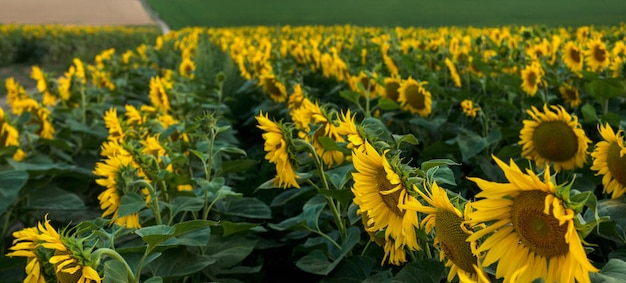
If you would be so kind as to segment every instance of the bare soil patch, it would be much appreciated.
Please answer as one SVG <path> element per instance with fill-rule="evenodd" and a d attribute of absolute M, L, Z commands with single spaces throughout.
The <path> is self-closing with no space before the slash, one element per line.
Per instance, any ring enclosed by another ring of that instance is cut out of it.
<path fill-rule="evenodd" d="M 0 23 L 6 24 L 10 23 L 17 24 L 53 24 L 76 25 L 152 25 L 156 24 L 149 14 L 144 8 L 140 0 L 0 0 Z"/>

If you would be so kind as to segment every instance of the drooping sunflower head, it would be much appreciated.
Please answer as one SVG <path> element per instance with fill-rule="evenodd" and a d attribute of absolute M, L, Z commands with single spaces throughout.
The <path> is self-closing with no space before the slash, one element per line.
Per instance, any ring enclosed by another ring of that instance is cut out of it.
<path fill-rule="evenodd" d="M 471 243 L 466 240 L 473 232 L 465 225 L 469 221 L 470 203 L 465 203 L 465 214 L 451 202 L 446 191 L 433 182 L 425 194 L 414 185 L 414 189 L 429 205 L 423 205 L 418 201 L 408 202 L 401 206 L 408 210 L 412 210 L 426 215 L 419 226 L 426 227 L 426 232 L 433 233 L 435 237 L 434 241 L 440 252 L 440 260 L 446 262 L 446 266 L 450 268 L 447 279 L 450 283 L 458 274 L 462 273 L 467 277 L 477 281 L 485 276 L 479 266 L 478 257 L 472 253 Z"/>
<path fill-rule="evenodd" d="M 475 254 L 483 256 L 482 266 L 489 266 L 497 262 L 496 277 L 507 281 L 517 277 L 520 282 L 530 282 L 541 277 L 547 282 L 589 282 L 589 272 L 599 271 L 588 261 L 579 235 L 576 230 L 574 223 L 575 212 L 556 194 L 557 188 L 551 180 L 549 165 L 545 168 L 543 181 L 531 169 L 524 173 L 511 159 L 510 166 L 493 156 L 497 164 L 503 171 L 509 183 L 498 183 L 476 178 L 468 178 L 479 186 L 482 191 L 475 196 L 479 199 L 471 204 L 474 210 L 470 215 L 470 223 L 486 225 L 484 229 L 478 230 L 468 237 L 468 241 L 476 241 L 480 243 L 474 250 Z M 522 269 L 532 270 L 532 272 L 518 272 Z"/>
<path fill-rule="evenodd" d="M 562 98 L 573 107 L 579 106 L 582 102 L 580 98 L 579 92 L 577 88 L 567 83 L 563 83 L 559 88 L 559 92 L 560 92 Z"/>
<path fill-rule="evenodd" d="M 534 161 L 540 168 L 548 164 L 553 164 L 555 171 L 568 170 L 583 166 L 586 161 L 588 144 L 591 142 L 587 137 L 584 131 L 581 127 L 576 116 L 571 116 L 561 105 L 551 106 L 544 105 L 543 113 L 534 106 L 526 112 L 531 116 L 531 119 L 523 121 L 524 126 L 520 133 L 520 145 L 522 145 L 522 156 Z"/>
<path fill-rule="evenodd" d="M 589 40 L 587 44 L 587 50 L 585 50 L 585 57 L 586 61 L 590 68 L 594 71 L 600 71 L 604 69 L 609 66 L 610 62 L 610 58 L 604 42 L 598 38 L 594 38 L 596 39 Z"/>
<path fill-rule="evenodd" d="M 267 72 L 260 76 L 259 85 L 263 88 L 263 92 L 267 94 L 273 101 L 279 103 L 287 101 L 287 92 L 285 87 L 283 83 L 278 80 L 273 74 Z"/>
<path fill-rule="evenodd" d="M 462 86 L 461 83 L 461 78 L 457 69 L 454 63 L 448 58 L 446 58 L 444 62 L 447 67 L 448 67 L 451 78 L 457 88 L 459 88 Z"/>
<path fill-rule="evenodd" d="M 362 212 L 366 212 L 369 218 L 366 228 L 371 232 L 385 231 L 385 238 L 388 242 L 392 238 L 397 247 L 405 246 L 413 250 L 419 249 L 415 231 L 418 225 L 418 218 L 415 212 L 406 210 L 400 207 L 408 202 L 413 201 L 414 197 L 408 194 L 401 177 L 397 172 L 398 168 L 388 161 L 385 153 L 379 154 L 375 148 L 367 142 L 362 147 L 353 150 L 352 157 L 353 163 L 357 172 L 352 173 L 354 184 L 352 190 L 355 196 L 354 202 Z"/>
<path fill-rule="evenodd" d="M 150 86 L 149 97 L 153 106 L 160 110 L 165 111 L 169 111 L 171 108 L 170 102 L 167 91 L 166 87 L 161 78 L 157 76 L 150 79 Z"/>
<path fill-rule="evenodd" d="M 292 160 L 293 160 L 291 151 L 289 147 L 292 143 L 291 138 L 291 132 L 286 126 L 281 123 L 277 123 L 269 119 L 268 114 L 259 113 L 261 114 L 255 118 L 259 124 L 257 127 L 265 132 L 261 135 L 265 141 L 264 145 L 264 149 L 267 153 L 265 159 L 271 163 L 275 164 L 276 168 L 277 174 L 274 180 L 275 185 L 286 189 L 291 187 L 300 188 L 297 179 L 300 177 L 296 174 Z"/>
<path fill-rule="evenodd" d="M 429 115 L 432 111 L 432 97 L 430 92 L 423 87 L 428 83 L 424 82 L 418 82 L 411 78 L 407 78 L 409 79 L 403 81 L 398 89 L 399 95 L 398 101 L 401 103 L 401 108 L 412 113 L 418 113 L 420 116 L 425 117 Z"/>
<path fill-rule="evenodd" d="M 603 175 L 602 182 L 604 188 L 602 192 L 610 194 L 612 198 L 620 198 L 626 191 L 626 148 L 624 144 L 623 130 L 618 130 L 616 134 L 609 124 L 599 126 L 599 132 L 603 140 L 596 143 L 594 151 L 591 154 L 593 161 L 591 169 L 597 171 L 596 175 Z"/>
<path fill-rule="evenodd" d="M 579 46 L 573 41 L 570 41 L 565 44 L 562 57 L 565 64 L 571 71 L 576 72 L 581 71 L 583 67 L 583 55 Z"/>
<path fill-rule="evenodd" d="M 612 77 L 617 78 L 626 79 L 626 60 L 621 57 L 617 56 L 615 56 L 613 61 L 611 64 Z"/>

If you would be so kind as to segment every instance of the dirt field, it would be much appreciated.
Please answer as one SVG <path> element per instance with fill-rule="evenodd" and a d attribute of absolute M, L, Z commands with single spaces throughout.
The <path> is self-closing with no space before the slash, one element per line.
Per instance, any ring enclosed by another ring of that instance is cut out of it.
<path fill-rule="evenodd" d="M 153 25 L 155 22 L 142 6 L 141 0 L 0 0 L 0 23 L 31 24 L 56 24 L 79 25 Z"/>

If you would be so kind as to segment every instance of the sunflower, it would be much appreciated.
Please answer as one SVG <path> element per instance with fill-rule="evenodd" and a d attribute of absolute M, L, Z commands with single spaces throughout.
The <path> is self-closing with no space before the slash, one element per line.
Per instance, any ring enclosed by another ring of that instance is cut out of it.
<path fill-rule="evenodd" d="M 57 101 L 55 96 L 51 94 L 50 89 L 48 85 L 47 77 L 41 69 L 40 67 L 36 66 L 32 66 L 31 78 L 37 82 L 37 89 L 43 94 L 42 104 L 47 106 L 51 106 L 55 105 Z"/>
<path fill-rule="evenodd" d="M 559 87 L 559 91 L 562 97 L 566 102 L 570 104 L 571 107 L 575 107 L 580 105 L 582 101 L 581 100 L 579 94 L 579 92 L 577 88 L 567 83 L 562 83 L 564 84 Z"/>
<path fill-rule="evenodd" d="M 279 103 L 287 101 L 287 92 L 285 87 L 283 83 L 277 80 L 273 74 L 269 73 L 268 74 L 264 74 L 260 76 L 259 85 L 263 88 L 263 92 L 267 94 L 273 101 Z"/>
<path fill-rule="evenodd" d="M 149 97 L 151 101 L 152 105 L 158 109 L 165 111 L 169 111 L 171 108 L 170 102 L 168 96 L 167 90 L 163 80 L 159 76 L 150 78 L 150 86 Z"/>
<path fill-rule="evenodd" d="M 526 110 L 533 120 L 523 120 L 524 126 L 520 133 L 520 145 L 522 145 L 522 156 L 534 161 L 540 168 L 549 163 L 553 163 L 556 172 L 563 170 L 571 170 L 577 167 L 582 167 L 586 161 L 588 144 L 591 142 L 586 136 L 584 131 L 581 127 L 576 116 L 572 116 L 566 112 L 564 108 L 560 105 L 550 106 L 555 112 L 553 112 L 544 104 L 544 113 L 540 112 L 534 105 L 531 110 Z"/>
<path fill-rule="evenodd" d="M 11 257 L 18 256 L 27 258 L 25 270 L 27 276 L 23 282 L 26 283 L 34 282 L 39 283 L 45 283 L 46 281 L 45 271 L 42 267 L 42 262 L 37 250 L 38 249 L 39 231 L 35 226 L 30 228 L 27 228 L 17 231 L 12 234 L 15 239 L 12 246 L 9 249 L 13 251 L 5 255 Z"/>
<path fill-rule="evenodd" d="M 478 111 L 480 111 L 480 108 L 478 107 L 474 107 L 472 100 L 466 99 L 460 103 L 460 105 L 465 115 L 469 117 L 474 118 L 476 117 Z"/>
<path fill-rule="evenodd" d="M 504 278 L 505 282 L 516 276 L 519 282 L 529 282 L 541 277 L 547 282 L 590 282 L 589 273 L 598 271 L 588 260 L 574 224 L 575 212 L 563 204 L 563 200 L 557 196 L 555 186 L 550 180 L 550 167 L 546 167 L 543 181 L 533 172 L 528 169 L 525 175 L 511 159 L 509 166 L 494 156 L 493 158 L 502 170 L 509 183 L 496 183 L 477 178 L 468 178 L 479 186 L 482 191 L 475 196 L 480 199 L 472 203 L 473 211 L 470 215 L 470 224 L 490 224 L 485 228 L 476 232 L 468 237 L 469 242 L 483 240 L 473 253 L 484 257 L 483 266 L 489 266 L 497 261 L 496 278 Z M 519 270 L 525 268 L 533 271 L 520 273 Z"/>
<path fill-rule="evenodd" d="M 358 147 L 362 145 L 365 140 L 358 127 L 355 122 L 356 114 L 352 116 L 350 109 L 347 109 L 345 113 L 342 113 L 339 117 L 338 122 L 339 124 L 336 128 L 337 133 L 340 135 L 345 136 L 349 143 L 348 142 L 347 148 L 350 149 Z"/>
<path fill-rule="evenodd" d="M 465 227 L 465 222 L 469 221 L 470 203 L 465 204 L 465 216 L 459 209 L 452 205 L 445 190 L 438 186 L 437 183 L 432 183 L 430 190 L 427 194 L 422 193 L 418 188 L 414 187 L 414 190 L 431 206 L 424 206 L 419 201 L 405 203 L 402 207 L 411 210 L 428 215 L 420 222 L 420 226 L 425 227 L 427 232 L 434 231 L 435 237 L 434 241 L 436 246 L 438 246 L 440 251 L 440 260 L 446 260 L 445 265 L 450 268 L 447 279 L 450 283 L 458 274 L 463 273 L 465 278 L 470 278 L 474 281 L 489 282 L 484 273 L 479 267 L 478 259 L 472 252 L 471 244 L 466 239 L 473 233 Z"/>
<path fill-rule="evenodd" d="M 612 198 L 620 198 L 626 191 L 626 147 L 624 146 L 623 131 L 619 129 L 616 134 L 607 123 L 605 126 L 599 125 L 599 132 L 604 140 L 597 143 L 594 150 L 591 154 L 593 161 L 591 170 L 597 171 L 596 175 L 603 175 L 602 182 L 604 187 L 603 192 L 610 193 Z"/>
<path fill-rule="evenodd" d="M 49 263 L 54 265 L 56 276 L 59 283 L 82 283 L 101 282 L 101 278 L 96 270 L 92 265 L 96 265 L 90 260 L 90 250 L 83 250 L 83 244 L 81 240 L 58 232 L 51 226 L 47 217 L 44 224 L 38 223 L 38 229 L 40 233 L 39 238 L 43 247 L 54 251 L 54 255 L 49 259 Z"/>
<path fill-rule="evenodd" d="M 431 113 L 432 109 L 432 100 L 431 93 L 422 86 L 428 83 L 424 82 L 417 83 L 417 81 L 409 77 L 408 79 L 403 81 L 398 89 L 399 95 L 398 101 L 401 103 L 401 107 L 403 110 L 407 110 L 413 113 L 418 113 L 420 116 L 425 117 Z"/>
<path fill-rule="evenodd" d="M 609 66 L 610 63 L 609 54 L 604 43 L 600 39 L 596 38 L 588 41 L 587 46 L 587 50 L 584 51 L 586 61 L 592 70 L 597 72 L 602 70 Z"/>
<path fill-rule="evenodd" d="M 626 79 L 626 60 L 625 60 L 621 57 L 616 56 L 612 63 L 611 64 L 612 77 Z"/>
<path fill-rule="evenodd" d="M 565 64 L 571 71 L 576 72 L 583 70 L 583 55 L 579 46 L 573 41 L 570 41 L 565 44 L 563 53 L 562 57 Z"/>
<path fill-rule="evenodd" d="M 418 200 L 408 194 L 399 175 L 394 170 L 385 156 L 386 152 L 381 155 L 366 141 L 363 146 L 353 150 L 352 155 L 353 164 L 357 172 L 352 174 L 354 182 L 352 190 L 355 196 L 353 201 L 359 208 L 360 213 L 366 213 L 369 218 L 365 227 L 368 232 L 376 232 L 384 230 L 385 241 L 394 241 L 396 249 L 407 247 L 412 250 L 419 250 L 415 229 L 419 226 L 417 213 L 400 208 L 405 203 Z M 386 250 L 386 257 L 391 255 L 391 250 Z"/>
<path fill-rule="evenodd" d="M 536 62 L 534 62 L 523 69 L 521 73 L 522 79 L 522 84 L 521 86 L 523 91 L 527 93 L 528 95 L 533 96 L 537 93 L 538 87 L 541 82 L 543 71 L 540 64 Z"/>
<path fill-rule="evenodd" d="M 457 69 L 453 62 L 448 58 L 446 58 L 445 61 L 444 61 L 450 72 L 450 75 L 456 87 L 459 88 L 462 86 L 461 83 L 461 79 Z"/>
<path fill-rule="evenodd" d="M 192 59 L 188 57 L 187 58 L 183 58 L 179 66 L 179 72 L 181 76 L 187 78 L 192 79 L 195 77 L 194 72 L 196 68 L 194 63 Z"/>
<path fill-rule="evenodd" d="M 386 77 L 384 80 L 385 86 L 384 97 L 394 101 L 398 101 L 399 97 L 399 93 L 400 81 L 398 78 L 394 77 Z"/>
<path fill-rule="evenodd" d="M 268 153 L 264 156 L 269 162 L 275 164 L 277 173 L 274 184 L 285 189 L 290 187 L 301 188 L 296 180 L 300 177 L 296 173 L 291 162 L 291 154 L 289 149 L 291 133 L 282 124 L 271 121 L 266 113 L 265 115 L 261 112 L 259 116 L 255 117 L 259 124 L 257 127 L 265 132 L 261 135 L 265 141 L 264 150 Z"/>

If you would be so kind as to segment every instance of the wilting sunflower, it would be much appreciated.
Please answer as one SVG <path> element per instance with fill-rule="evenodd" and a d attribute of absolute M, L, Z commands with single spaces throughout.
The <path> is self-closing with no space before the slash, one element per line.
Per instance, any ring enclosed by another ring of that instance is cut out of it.
<path fill-rule="evenodd" d="M 562 83 L 564 84 L 559 87 L 559 91 L 562 97 L 566 102 L 570 104 L 571 107 L 575 107 L 581 104 L 582 102 L 580 98 L 578 89 L 575 87 L 567 83 Z"/>
<path fill-rule="evenodd" d="M 352 173 L 354 184 L 352 190 L 355 196 L 353 201 L 359 208 L 360 213 L 366 213 L 369 218 L 365 227 L 370 232 L 385 231 L 385 241 L 394 241 L 396 250 L 405 246 L 413 250 L 419 250 L 415 229 L 419 226 L 417 213 L 400 208 L 405 203 L 418 200 L 408 194 L 398 174 L 394 170 L 385 156 L 386 152 L 381 155 L 366 141 L 363 146 L 353 150 L 352 155 L 353 164 L 357 172 Z"/>
<path fill-rule="evenodd" d="M 624 145 L 623 131 L 619 129 L 616 134 L 607 123 L 605 126 L 599 125 L 599 131 L 603 139 L 596 144 L 594 150 L 591 154 L 593 161 L 591 169 L 597 171 L 596 175 L 603 175 L 602 182 L 604 187 L 603 192 L 610 193 L 612 198 L 620 198 L 626 191 L 626 155 L 626 148 Z"/>
<path fill-rule="evenodd" d="M 565 64 L 571 71 L 576 72 L 581 71 L 583 67 L 583 55 L 579 46 L 573 41 L 570 41 L 565 44 L 563 53 L 562 58 Z"/>
<path fill-rule="evenodd" d="M 482 191 L 475 196 L 480 199 L 472 203 L 473 211 L 470 215 L 470 224 L 488 224 L 486 228 L 477 231 L 468 237 L 469 241 L 482 241 L 474 252 L 479 255 L 484 255 L 483 266 L 489 266 L 497 261 L 496 278 L 504 278 L 505 282 L 518 275 L 518 282 L 531 282 L 538 278 L 543 278 L 545 282 L 590 282 L 589 273 L 598 271 L 588 260 L 579 235 L 574 225 L 575 212 L 566 206 L 556 193 L 556 189 L 550 178 L 550 168 L 546 167 L 543 181 L 533 172 L 528 169 L 525 175 L 511 159 L 509 166 L 494 156 L 494 160 L 503 171 L 509 183 L 496 183 L 477 178 L 468 178 L 479 186 Z M 530 272 L 517 272 L 526 267 Z"/>
<path fill-rule="evenodd" d="M 606 48 L 606 45 L 598 38 L 594 38 L 596 39 L 589 40 L 587 44 L 587 50 L 584 51 L 586 61 L 590 68 L 594 71 L 601 71 L 610 65 L 610 61 L 609 54 Z"/>
<path fill-rule="evenodd" d="M 446 58 L 445 61 L 444 61 L 450 72 L 450 75 L 456 87 L 459 88 L 462 86 L 461 83 L 461 78 L 457 69 L 453 62 L 448 58 Z"/>
<path fill-rule="evenodd" d="M 291 133 L 280 123 L 273 122 L 269 119 L 267 114 L 260 113 L 260 115 L 255 118 L 259 124 L 257 127 L 265 132 L 261 135 L 265 141 L 264 150 L 268 153 L 264 156 L 269 162 L 275 164 L 277 173 L 274 184 L 285 189 L 290 187 L 301 188 L 296 180 L 300 177 L 296 173 L 291 162 L 291 158 L 289 149 Z"/>
<path fill-rule="evenodd" d="M 532 119 L 523 121 L 524 126 L 520 133 L 520 143 L 523 147 L 522 152 L 522 156 L 535 161 L 538 167 L 542 167 L 547 164 L 552 163 L 556 172 L 563 170 L 571 170 L 578 167 L 582 167 L 586 161 L 588 144 L 591 142 L 586 136 L 584 131 L 581 127 L 576 116 L 572 116 L 560 105 L 553 105 L 549 107 L 545 104 L 543 113 L 533 106 L 531 110 L 526 110 Z M 551 112 L 550 108 L 555 111 Z"/>
<path fill-rule="evenodd" d="M 420 226 L 425 227 L 427 232 L 434 232 L 435 236 L 434 242 L 435 246 L 439 247 L 441 261 L 446 261 L 445 266 L 450 268 L 447 279 L 450 283 L 458 274 L 463 273 L 465 278 L 470 278 L 474 281 L 489 282 L 479 265 L 478 259 L 472 252 L 471 244 L 467 240 L 468 236 L 473 232 L 465 227 L 465 222 L 469 221 L 469 217 L 470 206 L 468 202 L 465 207 L 465 215 L 456 207 L 451 203 L 445 190 L 441 188 L 434 182 L 431 186 L 430 191 L 425 194 L 415 187 L 414 190 L 431 206 L 424 206 L 418 201 L 405 203 L 403 207 L 409 210 L 413 210 L 427 215 L 422 221 Z"/>
<path fill-rule="evenodd" d="M 401 107 L 403 110 L 407 110 L 413 113 L 418 113 L 420 116 L 425 117 L 431 113 L 432 109 L 432 100 L 431 93 L 423 87 L 428 82 L 421 82 L 419 83 L 415 80 L 409 77 L 408 79 L 403 81 L 398 89 L 399 95 L 398 101 L 401 103 Z"/>
<path fill-rule="evenodd" d="M 541 65 L 537 62 L 533 62 L 533 63 L 527 66 L 523 69 L 521 73 L 522 79 L 522 90 L 531 96 L 535 95 L 537 91 L 542 78 L 543 72 Z"/>

